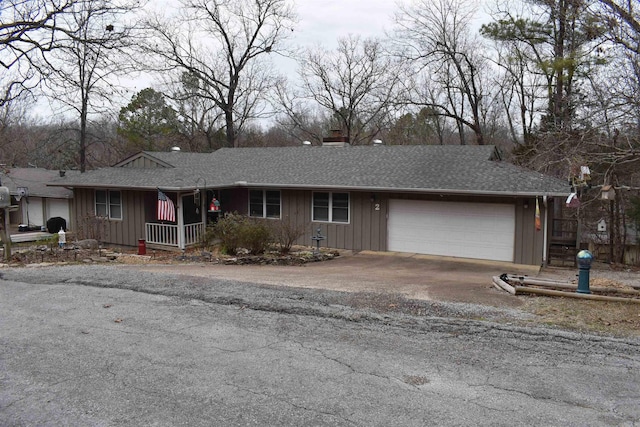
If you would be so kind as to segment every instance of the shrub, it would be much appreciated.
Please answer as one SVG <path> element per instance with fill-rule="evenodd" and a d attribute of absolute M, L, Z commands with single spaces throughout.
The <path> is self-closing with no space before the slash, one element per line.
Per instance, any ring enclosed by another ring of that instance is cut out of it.
<path fill-rule="evenodd" d="M 255 255 L 264 253 L 270 244 L 271 238 L 271 232 L 267 224 L 263 222 L 249 219 L 247 221 L 240 230 L 241 238 L 241 242 L 240 246 L 248 250 L 250 254 Z"/>
<path fill-rule="evenodd" d="M 103 241 L 107 234 L 108 219 L 103 217 L 97 216 L 92 213 L 88 213 L 83 217 L 79 219 L 76 236 L 79 240 L 93 239 L 99 242 Z"/>
<path fill-rule="evenodd" d="M 245 248 L 252 254 L 259 254 L 264 252 L 269 245 L 271 234 L 267 225 L 262 222 L 254 220 L 235 212 L 227 214 L 218 220 L 218 222 L 208 229 L 205 238 L 208 243 L 212 242 L 215 239 L 220 239 L 221 252 L 231 255 L 236 255 L 239 248 Z"/>
<path fill-rule="evenodd" d="M 296 225 L 287 218 L 279 221 L 273 221 L 270 227 L 273 239 L 279 247 L 282 254 L 286 254 L 290 252 L 292 246 L 300 237 L 304 235 L 305 230 L 303 225 Z"/>

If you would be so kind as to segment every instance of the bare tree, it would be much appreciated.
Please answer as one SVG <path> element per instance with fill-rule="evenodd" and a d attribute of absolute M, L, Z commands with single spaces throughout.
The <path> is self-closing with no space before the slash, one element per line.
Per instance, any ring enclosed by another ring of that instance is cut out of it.
<path fill-rule="evenodd" d="M 370 143 L 373 138 L 390 125 L 391 114 L 389 110 L 396 98 L 401 76 L 401 68 L 384 49 L 381 41 L 373 39 L 362 39 L 358 36 L 351 35 L 347 37 L 339 39 L 337 49 L 333 52 L 320 48 L 308 50 L 300 60 L 299 71 L 301 87 L 288 92 L 283 91 L 279 92 L 281 108 L 289 122 L 304 126 L 300 119 L 306 116 L 302 112 L 306 106 L 316 105 L 329 115 L 332 128 L 341 130 L 353 145 Z"/>
<path fill-rule="evenodd" d="M 35 136 L 39 133 L 37 123 L 27 120 L 31 99 L 27 96 L 22 96 L 14 99 L 8 100 L 0 107 L 0 163 L 15 166 L 26 166 L 32 160 L 29 156 L 33 154 L 33 149 L 32 142 Z"/>
<path fill-rule="evenodd" d="M 274 85 L 274 75 L 268 61 L 268 54 L 282 51 L 284 41 L 291 32 L 295 16 L 287 0 L 181 0 L 182 7 L 181 15 L 167 18 L 155 17 L 148 24 L 155 37 L 145 49 L 158 60 L 154 68 L 158 71 L 170 72 L 177 71 L 176 81 L 186 72 L 199 82 L 193 88 L 196 95 L 214 103 L 224 114 L 226 141 L 229 146 L 237 146 L 239 133 L 247 121 L 268 114 L 264 100 L 265 93 Z"/>
<path fill-rule="evenodd" d="M 426 74 L 428 88 L 421 86 L 426 80 L 411 80 L 412 85 L 408 87 L 410 95 L 406 103 L 430 108 L 437 114 L 455 120 L 462 144 L 466 142 L 464 128 L 470 129 L 475 136 L 475 142 L 480 145 L 485 144 L 485 138 L 482 120 L 482 103 L 485 95 L 482 85 L 482 71 L 485 64 L 481 55 L 482 50 L 478 40 L 471 36 L 470 29 L 475 9 L 466 6 L 458 0 L 418 0 L 410 4 L 401 4 L 395 18 L 396 26 L 393 36 L 399 55 L 410 62 L 414 68 L 416 74 L 421 72 Z M 432 95 L 436 93 L 441 94 L 435 103 L 432 97 L 424 97 L 425 89 Z"/>
<path fill-rule="evenodd" d="M 202 83 L 197 77 L 190 73 L 183 72 L 179 83 L 175 84 L 171 97 L 177 105 L 177 110 L 182 122 L 182 134 L 192 151 L 211 151 L 225 145 L 226 137 L 224 133 L 224 114 L 212 100 L 199 95 Z"/>
<path fill-rule="evenodd" d="M 623 46 L 627 50 L 640 54 L 640 6 L 632 0 L 598 0 L 603 7 L 603 19 L 604 23 L 608 24 L 609 34 L 612 41 Z"/>
<path fill-rule="evenodd" d="M 0 68 L 2 72 L 0 79 L 0 106 L 33 89 L 39 81 L 40 74 L 37 66 L 38 60 L 44 52 L 51 51 L 57 36 L 57 32 L 62 31 L 58 26 L 59 16 L 68 12 L 77 0 L 3 0 L 0 4 Z"/>
<path fill-rule="evenodd" d="M 599 107 L 605 104 L 610 106 L 606 115 L 607 127 L 610 136 L 612 130 L 633 129 L 637 132 L 640 128 L 640 5 L 632 1 L 610 0 L 601 0 L 597 3 L 600 8 L 595 12 L 599 20 L 606 29 L 606 38 L 611 42 L 611 48 L 602 50 L 601 60 L 609 65 L 603 72 L 593 78 L 589 75 Z"/>
<path fill-rule="evenodd" d="M 489 54 L 491 62 L 497 65 L 500 71 L 493 80 L 495 86 L 499 92 L 499 97 L 513 144 L 529 143 L 541 114 L 544 110 L 544 101 L 547 95 L 547 91 L 541 74 L 536 67 L 536 62 L 532 60 L 536 55 L 537 45 L 529 46 L 516 40 L 502 39 L 496 41 L 496 50 L 494 55 Z M 490 33 L 490 26 L 484 25 L 481 30 L 482 35 L 493 38 Z"/>
<path fill-rule="evenodd" d="M 277 125 L 293 140 L 299 143 L 308 140 L 313 143 L 315 141 L 318 145 L 322 143 L 323 138 L 330 127 L 330 118 L 327 114 L 320 111 L 320 107 L 316 104 L 312 105 L 304 99 L 296 97 L 288 81 L 280 80 L 276 87 L 275 93 L 276 95 L 273 101 L 274 107 L 279 113 L 276 118 Z"/>
<path fill-rule="evenodd" d="M 513 80 L 515 90 L 521 98 L 538 96 L 539 90 L 544 88 L 546 104 L 538 114 L 540 129 L 546 132 L 558 132 L 571 131 L 577 128 L 580 109 L 580 86 L 585 75 L 589 74 L 597 64 L 597 54 L 603 41 L 603 26 L 599 24 L 589 7 L 593 2 L 586 0 L 533 0 L 526 3 L 524 10 L 514 11 L 511 3 L 499 6 L 493 12 L 496 21 L 482 26 L 481 32 L 485 36 L 493 40 L 499 45 L 500 54 L 495 60 Z M 537 104 L 538 100 L 533 99 L 521 104 L 521 108 Z M 531 135 L 525 133 L 525 140 Z M 537 90 L 532 84 L 539 85 Z"/>
<path fill-rule="evenodd" d="M 88 134 L 90 113 L 104 113 L 104 107 L 109 105 L 115 94 L 114 86 L 116 76 L 132 71 L 132 64 L 123 53 L 125 49 L 139 40 L 133 40 L 133 31 L 135 24 L 126 20 L 139 7 L 139 3 L 114 2 L 109 0 L 84 0 L 73 4 L 66 14 L 59 17 L 58 25 L 65 30 L 54 42 L 50 54 L 45 56 L 48 74 L 45 83 L 56 102 L 60 102 L 77 115 L 79 122 L 78 137 L 79 171 L 84 172 L 87 167 L 87 159 L 86 155 L 89 138 Z"/>

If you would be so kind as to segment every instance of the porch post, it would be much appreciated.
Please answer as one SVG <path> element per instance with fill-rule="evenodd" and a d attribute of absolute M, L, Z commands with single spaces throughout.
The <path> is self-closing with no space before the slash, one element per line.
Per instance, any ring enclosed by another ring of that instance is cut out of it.
<path fill-rule="evenodd" d="M 185 248 L 185 237 L 184 220 L 183 207 L 182 194 L 178 192 L 177 201 L 177 221 L 178 233 L 177 238 L 178 236 L 178 245 L 179 249 L 184 250 Z"/>
<path fill-rule="evenodd" d="M 204 229 L 206 229 L 207 223 L 207 209 L 208 211 L 207 201 L 208 193 L 206 188 L 205 188 L 201 190 L 200 199 L 200 203 L 201 221 L 204 225 Z"/>

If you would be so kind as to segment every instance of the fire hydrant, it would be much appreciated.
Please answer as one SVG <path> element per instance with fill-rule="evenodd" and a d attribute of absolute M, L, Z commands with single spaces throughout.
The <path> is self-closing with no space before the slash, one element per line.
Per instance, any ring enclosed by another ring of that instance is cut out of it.
<path fill-rule="evenodd" d="M 577 260 L 579 268 L 579 273 L 577 293 L 587 294 L 591 294 L 589 287 L 589 280 L 590 270 L 593 258 L 593 256 L 591 252 L 587 250 L 581 250 L 577 255 Z"/>
<path fill-rule="evenodd" d="M 146 241 L 143 239 L 139 239 L 138 242 L 138 255 L 146 255 Z"/>

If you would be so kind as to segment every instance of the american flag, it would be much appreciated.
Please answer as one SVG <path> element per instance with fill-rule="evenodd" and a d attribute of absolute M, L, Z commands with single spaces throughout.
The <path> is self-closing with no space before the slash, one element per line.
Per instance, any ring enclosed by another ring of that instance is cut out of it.
<path fill-rule="evenodd" d="M 166 194 L 159 190 L 158 191 L 157 212 L 157 216 L 158 220 L 163 220 L 168 221 L 175 222 L 175 209 L 174 204 L 170 198 Z"/>

